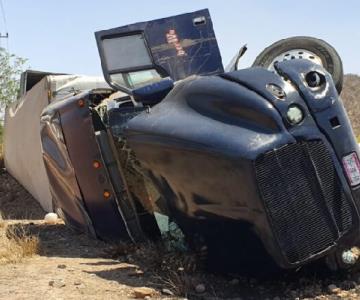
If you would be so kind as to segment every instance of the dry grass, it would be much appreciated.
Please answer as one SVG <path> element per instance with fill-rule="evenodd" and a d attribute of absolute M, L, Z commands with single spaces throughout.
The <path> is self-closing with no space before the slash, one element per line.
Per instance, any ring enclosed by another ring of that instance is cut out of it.
<path fill-rule="evenodd" d="M 171 291 L 177 296 L 187 297 L 195 288 L 197 281 L 194 276 L 201 267 L 196 254 L 187 252 L 169 251 L 165 251 L 163 244 L 148 241 L 137 245 L 130 243 L 121 243 L 115 244 L 108 248 L 106 252 L 109 257 L 116 259 L 124 256 L 131 260 L 128 262 L 135 262 L 139 265 L 140 270 L 144 268 L 151 270 L 152 280 L 148 281 L 153 287 L 160 288 L 165 288 Z"/>
<path fill-rule="evenodd" d="M 3 230 L 3 228 L 6 228 L 6 224 L 7 225 L 5 220 L 4 220 L 2 215 L 0 211 L 0 229 Z"/>
<path fill-rule="evenodd" d="M 182 271 L 175 271 L 171 270 L 166 273 L 167 274 L 156 275 L 155 274 L 154 279 L 158 282 L 154 284 L 157 285 L 161 287 L 164 286 L 171 291 L 177 296 L 188 297 L 191 292 L 194 288 L 194 283 L 191 276 L 187 275 L 186 272 Z"/>
<path fill-rule="evenodd" d="M 16 263 L 20 262 L 25 258 L 33 256 L 39 252 L 39 238 L 35 236 L 28 233 L 25 228 L 22 224 L 10 225 L 4 220 L 0 213 L 0 264 L 12 263 Z"/>
<path fill-rule="evenodd" d="M 0 169 L 5 167 L 4 164 L 3 148 L 3 144 L 0 143 Z"/>

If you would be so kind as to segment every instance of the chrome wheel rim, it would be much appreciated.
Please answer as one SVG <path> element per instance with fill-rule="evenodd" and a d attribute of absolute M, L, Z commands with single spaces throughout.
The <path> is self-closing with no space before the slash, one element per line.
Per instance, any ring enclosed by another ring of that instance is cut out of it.
<path fill-rule="evenodd" d="M 290 60 L 299 59 L 306 59 L 311 61 L 316 64 L 323 66 L 323 63 L 320 57 L 314 53 L 308 50 L 304 49 L 291 49 L 293 50 L 286 51 L 275 57 L 270 64 L 268 68 L 268 70 L 275 71 L 274 65 L 279 62 Z"/>

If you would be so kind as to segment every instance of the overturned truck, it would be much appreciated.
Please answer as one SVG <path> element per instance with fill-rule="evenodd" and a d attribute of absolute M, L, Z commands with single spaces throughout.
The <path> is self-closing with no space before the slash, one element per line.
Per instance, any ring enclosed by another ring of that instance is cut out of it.
<path fill-rule="evenodd" d="M 203 10 L 192 13 L 100 31 L 96 35 L 104 76 L 111 89 L 97 88 L 80 92 L 46 106 L 42 112 L 40 133 L 43 157 L 54 209 L 70 226 L 102 239 L 138 242 L 159 237 L 174 224 L 184 237 L 188 247 L 207 250 L 208 255 L 217 258 L 229 256 L 248 265 L 269 259 L 282 268 L 293 268 L 326 257 L 337 266 L 346 267 L 357 261 L 357 252 L 351 250 L 359 244 L 359 201 L 360 173 L 359 150 L 340 97 L 342 78 L 341 60 L 334 49 L 324 41 L 303 37 L 293 38 L 265 49 L 252 68 L 238 70 L 238 62 L 246 48 L 241 49 L 225 72 L 209 12 Z"/>

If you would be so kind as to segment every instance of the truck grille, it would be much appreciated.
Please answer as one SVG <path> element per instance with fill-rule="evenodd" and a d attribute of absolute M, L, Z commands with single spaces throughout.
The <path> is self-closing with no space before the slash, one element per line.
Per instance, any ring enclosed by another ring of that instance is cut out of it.
<path fill-rule="evenodd" d="M 290 263 L 301 262 L 333 245 L 343 234 L 352 228 L 352 207 L 345 195 L 335 169 L 330 153 L 322 141 L 310 141 L 287 145 L 281 148 L 267 153 L 259 157 L 255 163 L 257 181 L 273 232 L 283 253 Z"/>

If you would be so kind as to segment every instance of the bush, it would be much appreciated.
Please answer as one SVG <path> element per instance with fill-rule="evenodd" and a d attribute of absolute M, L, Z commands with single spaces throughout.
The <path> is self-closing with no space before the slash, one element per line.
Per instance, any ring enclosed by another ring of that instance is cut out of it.
<path fill-rule="evenodd" d="M 3 168 L 4 168 L 4 164 L 3 149 L 3 133 L 4 129 L 2 124 L 0 124 L 0 169 Z"/>
<path fill-rule="evenodd" d="M 20 224 L 9 226 L 7 222 L 2 217 L 0 213 L 0 264 L 13 263 L 21 262 L 24 258 L 32 256 L 38 254 L 39 250 L 39 238 L 35 236 L 28 233 L 24 225 Z"/>
<path fill-rule="evenodd" d="M 27 60 L 10 53 L 9 53 L 4 49 L 0 47 L 0 111 L 3 111 L 6 106 L 12 102 L 16 100 L 20 87 L 19 81 L 20 75 L 23 71 L 26 61 Z"/>

